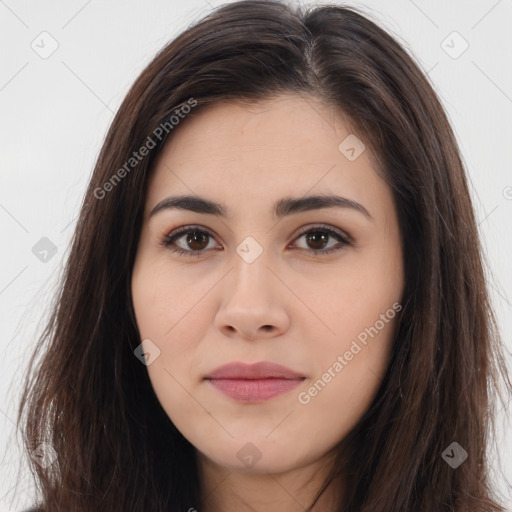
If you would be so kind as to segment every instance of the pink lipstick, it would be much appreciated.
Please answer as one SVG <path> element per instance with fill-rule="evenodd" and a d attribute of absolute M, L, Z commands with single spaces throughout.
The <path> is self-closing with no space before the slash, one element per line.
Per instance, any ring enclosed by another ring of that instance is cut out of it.
<path fill-rule="evenodd" d="M 249 403 L 259 403 L 287 392 L 299 385 L 305 378 L 305 376 L 284 366 L 269 362 L 261 362 L 253 364 L 247 364 L 240 362 L 233 362 L 216 369 L 205 377 L 218 391 L 238 401 Z"/>

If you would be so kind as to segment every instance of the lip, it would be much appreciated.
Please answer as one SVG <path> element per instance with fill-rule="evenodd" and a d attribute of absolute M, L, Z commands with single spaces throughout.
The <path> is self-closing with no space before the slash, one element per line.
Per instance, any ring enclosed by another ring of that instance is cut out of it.
<path fill-rule="evenodd" d="M 205 378 L 210 379 L 265 379 L 270 378 L 293 379 L 303 379 L 305 376 L 286 367 L 272 362 L 264 361 L 252 364 L 248 364 L 241 362 L 232 362 L 222 366 L 209 373 Z"/>
<path fill-rule="evenodd" d="M 247 364 L 240 362 L 233 362 L 216 369 L 205 377 L 215 389 L 236 400 L 247 403 L 259 403 L 287 392 L 299 385 L 306 377 L 299 373 L 279 364 L 268 362 L 261 362 L 253 364 Z"/>

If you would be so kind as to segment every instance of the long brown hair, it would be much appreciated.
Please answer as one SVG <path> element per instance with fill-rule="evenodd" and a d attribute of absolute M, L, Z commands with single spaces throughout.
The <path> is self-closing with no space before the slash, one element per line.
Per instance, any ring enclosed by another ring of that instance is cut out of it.
<path fill-rule="evenodd" d="M 494 424 L 500 375 L 511 390 L 502 348 L 485 284 L 481 250 L 465 172 L 454 134 L 431 84 L 407 52 L 384 30 L 354 8 L 331 5 L 294 7 L 276 1 L 248 0 L 222 6 L 189 28 L 161 50 L 136 80 L 115 116 L 100 153 L 82 205 L 64 275 L 50 318 L 32 357 L 18 414 L 28 455 L 42 448 L 57 458 L 45 467 L 29 457 L 44 511 L 185 511 L 201 504 L 194 447 L 179 432 L 162 409 L 152 389 L 146 369 L 133 352 L 140 343 L 131 297 L 131 274 L 140 231 L 148 181 L 154 159 L 179 125 L 169 120 L 180 112 L 194 115 L 202 106 L 220 100 L 259 101 L 283 92 L 316 97 L 337 108 L 376 157 L 383 177 L 392 189 L 404 243 L 405 287 L 401 317 L 389 367 L 373 403 L 350 434 L 338 444 L 339 462 L 330 476 L 334 478 L 344 463 L 344 512 L 372 512 L 501 511 L 488 476 L 487 448 Z M 455 441 L 469 454 L 467 460 L 454 470 L 441 455 Z M 145 145 L 150 150 L 136 162 L 129 160 Z"/>

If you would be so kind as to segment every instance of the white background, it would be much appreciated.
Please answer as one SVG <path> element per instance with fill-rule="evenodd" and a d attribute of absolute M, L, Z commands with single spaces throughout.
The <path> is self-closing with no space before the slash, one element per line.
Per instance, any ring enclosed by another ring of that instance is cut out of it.
<path fill-rule="evenodd" d="M 0 82 L 0 231 L 2 244 L 0 254 L 0 345 L 3 355 L 0 359 L 0 511 L 21 510 L 33 503 L 30 477 L 23 473 L 18 480 L 20 435 L 14 429 L 21 379 L 47 309 L 64 261 L 81 200 L 106 131 L 131 83 L 165 43 L 223 1 L 203 0 L 103 1 L 95 0 L 42 1 L 0 0 L 0 41 L 1 57 Z M 512 241 L 510 225 L 512 218 L 512 0 L 453 1 L 402 0 L 346 2 L 370 13 L 409 49 L 433 83 L 453 123 L 470 178 L 476 212 L 487 255 L 492 296 L 508 352 L 512 350 Z M 499 448 L 506 477 L 497 478 L 500 488 L 512 502 L 504 480 L 512 481 L 512 440 L 510 424 L 504 424 Z M 57 247 L 57 254 L 44 264 L 30 250 L 43 237 L 48 237 Z M 59 48 L 44 60 L 30 45 L 50 50 L 53 38 Z M 470 47 L 456 59 L 444 50 L 459 53 L 466 40 Z M 499 469 L 497 460 L 492 458 L 494 468 Z M 454 30 L 464 39 L 451 35 Z M 46 30 L 51 36 L 39 35 Z"/>

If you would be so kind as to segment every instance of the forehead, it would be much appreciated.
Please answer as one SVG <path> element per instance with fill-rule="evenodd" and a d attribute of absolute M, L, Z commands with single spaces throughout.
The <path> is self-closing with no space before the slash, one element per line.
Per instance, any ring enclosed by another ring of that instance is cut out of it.
<path fill-rule="evenodd" d="M 291 162 L 307 158 L 309 164 L 328 159 L 331 151 L 322 158 L 321 150 L 332 149 L 337 150 L 338 143 L 350 133 L 342 113 L 312 97 L 289 94 L 283 94 L 259 102 L 250 104 L 225 100 L 201 107 L 198 111 L 194 111 L 178 126 L 160 156 L 179 164 L 186 160 L 204 160 L 206 154 L 219 159 L 229 160 L 235 158 L 250 161 L 253 167 L 255 163 L 254 154 L 265 156 L 273 161 L 285 158 Z"/>
<path fill-rule="evenodd" d="M 210 197 L 225 203 L 261 201 L 271 203 L 285 195 L 303 195 L 309 192 L 328 194 L 336 191 L 354 195 L 354 200 L 374 201 L 380 193 L 389 193 L 374 169 L 374 160 L 367 147 L 356 159 L 350 160 L 339 145 L 355 136 L 341 112 L 315 98 L 292 95 L 280 95 L 271 99 L 252 104 L 229 101 L 220 101 L 201 108 L 181 121 L 156 160 L 148 190 L 148 209 L 170 193 L 193 194 Z"/>

